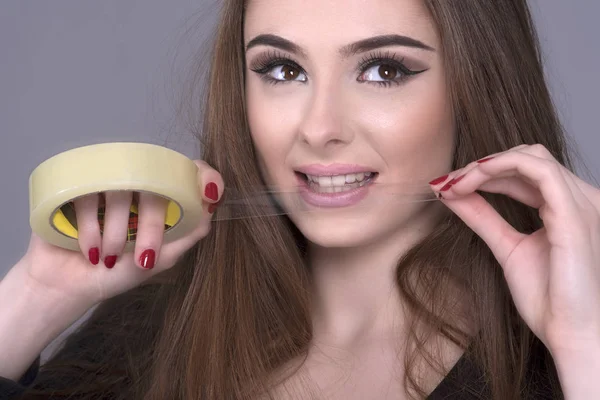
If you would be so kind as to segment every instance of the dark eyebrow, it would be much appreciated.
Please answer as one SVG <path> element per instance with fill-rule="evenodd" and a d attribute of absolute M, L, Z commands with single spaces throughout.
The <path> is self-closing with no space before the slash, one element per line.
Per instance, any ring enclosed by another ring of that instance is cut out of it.
<path fill-rule="evenodd" d="M 389 35 L 385 35 L 377 36 L 361 40 L 344 47 L 339 52 L 345 57 L 372 50 L 377 48 L 395 45 L 409 47 L 431 51 L 435 51 L 435 49 L 416 39 L 406 36 L 393 34 Z"/>
<path fill-rule="evenodd" d="M 292 42 L 279 36 L 271 34 L 261 34 L 252 39 L 246 46 L 246 52 L 253 47 L 261 45 L 271 46 L 294 54 L 305 55 L 304 51 L 299 46 Z"/>
<path fill-rule="evenodd" d="M 434 51 L 436 50 L 420 41 L 407 36 L 393 34 L 391 35 L 385 35 L 377 36 L 361 40 L 343 47 L 340 51 L 343 57 L 346 57 L 378 48 L 383 47 L 396 45 L 421 49 L 429 51 Z M 246 52 L 253 47 L 261 45 L 271 46 L 295 54 L 305 56 L 305 52 L 296 44 L 279 36 L 271 34 L 261 34 L 252 39 L 246 46 Z"/>

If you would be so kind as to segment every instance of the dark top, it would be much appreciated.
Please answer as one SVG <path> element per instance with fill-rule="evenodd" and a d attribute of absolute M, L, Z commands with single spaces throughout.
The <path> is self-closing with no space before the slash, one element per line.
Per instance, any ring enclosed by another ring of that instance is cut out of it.
<path fill-rule="evenodd" d="M 488 389 L 479 372 L 479 369 L 470 362 L 463 356 L 456 364 L 445 378 L 427 398 L 429 400 L 468 400 L 475 399 L 490 398 Z M 39 362 L 39 358 L 29 369 L 18 382 L 13 381 L 0 377 L 0 400 L 16 400 L 26 390 L 27 386 L 34 382 L 38 372 Z M 548 388 L 544 386 L 542 381 L 540 388 L 535 395 L 534 399 L 538 400 L 552 400 L 552 396 Z"/>
<path fill-rule="evenodd" d="M 38 371 L 39 361 L 39 357 L 34 364 L 29 368 L 18 382 L 16 382 L 0 377 L 0 400 L 18 399 L 18 396 L 22 394 L 29 385 L 34 381 Z"/>
<path fill-rule="evenodd" d="M 468 383 L 472 391 L 474 387 L 481 389 L 478 394 L 485 392 L 485 384 L 477 384 L 477 373 L 475 368 L 463 358 L 461 358 L 447 376 L 427 399 L 432 400 L 454 400 L 471 399 L 473 394 L 464 390 L 465 385 L 461 385 L 460 382 Z M 10 380 L 0 377 L 0 400 L 8 400 L 17 399 L 35 379 L 38 372 L 39 358 L 29 369 L 18 382 Z"/>

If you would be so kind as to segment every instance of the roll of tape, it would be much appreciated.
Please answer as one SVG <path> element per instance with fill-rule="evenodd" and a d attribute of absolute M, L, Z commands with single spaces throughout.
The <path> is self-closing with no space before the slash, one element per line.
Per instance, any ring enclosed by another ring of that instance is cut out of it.
<path fill-rule="evenodd" d="M 164 242 L 169 242 L 179 239 L 195 229 L 202 216 L 202 201 L 197 184 L 197 166 L 193 161 L 176 151 L 155 145 L 143 143 L 107 143 L 81 147 L 58 154 L 43 162 L 33 170 L 29 178 L 30 224 L 32 231 L 49 243 L 69 250 L 79 250 L 77 225 L 72 201 L 87 195 L 111 191 L 129 191 L 141 193 L 150 193 L 168 200 L 165 222 Z M 135 202 L 131 207 L 127 241 L 125 251 L 133 249 L 137 228 L 137 210 Z M 99 209 L 99 222 L 103 222 L 103 210 Z"/>

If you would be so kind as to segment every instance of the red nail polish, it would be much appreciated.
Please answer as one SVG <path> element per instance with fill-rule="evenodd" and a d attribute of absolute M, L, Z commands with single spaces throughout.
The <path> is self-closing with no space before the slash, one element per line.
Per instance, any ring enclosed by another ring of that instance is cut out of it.
<path fill-rule="evenodd" d="M 450 185 L 453 185 L 459 182 L 463 179 L 465 175 L 462 175 L 454 179 L 449 182 Z"/>
<path fill-rule="evenodd" d="M 117 256 L 115 255 L 111 255 L 106 257 L 105 256 L 104 263 L 106 267 L 106 268 L 111 269 L 115 266 L 117 258 Z"/>
<path fill-rule="evenodd" d="M 96 247 L 94 247 L 89 250 L 88 255 L 90 261 L 93 265 L 97 265 L 99 262 L 99 256 L 100 258 L 99 249 Z"/>
<path fill-rule="evenodd" d="M 488 157 L 478 160 L 477 163 L 481 163 L 480 164 L 488 161 L 494 158 L 493 156 L 489 157 Z"/>
<path fill-rule="evenodd" d="M 436 185 L 441 183 L 445 181 L 448 177 L 448 175 L 444 175 L 444 176 L 439 177 L 429 182 L 430 185 Z"/>
<path fill-rule="evenodd" d="M 448 183 L 441 188 L 441 189 L 439 190 L 443 192 L 448 190 L 452 187 L 452 183 L 448 182 L 450 183 Z"/>
<path fill-rule="evenodd" d="M 218 189 L 217 185 L 213 182 L 211 182 L 206 185 L 205 190 L 205 196 L 210 199 L 214 201 L 218 201 Z"/>
<path fill-rule="evenodd" d="M 149 249 L 144 251 L 141 255 L 139 259 L 139 262 L 142 267 L 146 269 L 151 269 L 154 267 L 155 259 L 155 251 L 151 249 Z"/>

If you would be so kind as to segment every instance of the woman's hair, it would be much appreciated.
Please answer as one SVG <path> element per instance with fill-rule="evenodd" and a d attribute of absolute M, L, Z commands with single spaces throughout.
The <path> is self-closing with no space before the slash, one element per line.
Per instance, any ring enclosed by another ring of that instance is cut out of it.
<path fill-rule="evenodd" d="M 40 376 L 27 398 L 44 398 L 44 393 L 81 394 L 78 398 L 209 399 L 214 400 L 258 398 L 278 383 L 272 378 L 292 361 L 305 359 L 312 334 L 309 301 L 310 270 L 304 259 L 304 239 L 285 216 L 216 222 L 209 236 L 192 249 L 162 281 L 149 284 L 101 304 L 80 330 L 70 337 L 61 351 L 42 368 Z M 536 371 L 544 371 L 557 399 L 562 397 L 551 355 L 520 318 L 511 299 L 501 268 L 484 242 L 453 214 L 448 213 L 433 231 L 398 261 L 397 286 L 410 311 L 412 331 L 408 338 L 405 362 L 407 387 L 416 398 L 427 395 L 418 377 L 421 360 L 444 373 L 428 343 L 439 334 L 465 349 L 465 356 L 481 369 L 481 382 L 487 384 L 495 400 L 533 398 L 538 390 Z M 518 145 L 539 143 L 549 149 L 558 161 L 570 168 L 564 135 L 545 81 L 537 36 L 526 0 L 430 0 L 425 1 L 441 37 L 443 63 L 453 106 L 456 132 L 453 169 L 477 159 Z M 245 63 L 243 39 L 244 5 L 241 0 L 225 0 L 222 7 L 203 102 L 192 105 L 203 117 L 196 130 L 202 141 L 202 158 L 221 173 L 227 186 L 240 190 L 262 184 L 247 120 L 244 96 Z M 483 194 L 518 231 L 530 233 L 543 226 L 536 211 L 503 196 Z M 462 292 L 461 307 L 456 307 L 456 287 Z"/>

